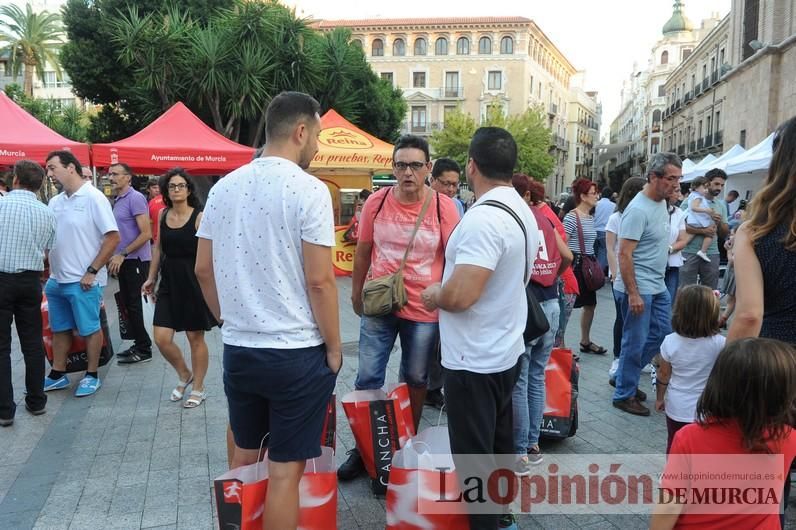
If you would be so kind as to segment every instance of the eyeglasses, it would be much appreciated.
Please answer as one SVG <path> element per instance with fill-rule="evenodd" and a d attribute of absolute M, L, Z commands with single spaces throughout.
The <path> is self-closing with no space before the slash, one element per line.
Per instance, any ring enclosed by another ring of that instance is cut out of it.
<path fill-rule="evenodd" d="M 417 161 L 408 163 L 404 162 L 394 162 L 393 165 L 394 168 L 399 171 L 405 171 L 408 167 L 414 172 L 420 171 L 422 168 L 426 167 L 426 163 Z"/>
<path fill-rule="evenodd" d="M 455 181 L 447 182 L 437 179 L 437 182 L 444 187 L 449 188 L 453 188 L 458 187 L 458 181 Z"/>
<path fill-rule="evenodd" d="M 169 191 L 173 191 L 182 190 L 187 188 L 187 184 L 183 183 L 179 183 L 175 184 L 170 184 L 168 185 L 168 189 Z"/>

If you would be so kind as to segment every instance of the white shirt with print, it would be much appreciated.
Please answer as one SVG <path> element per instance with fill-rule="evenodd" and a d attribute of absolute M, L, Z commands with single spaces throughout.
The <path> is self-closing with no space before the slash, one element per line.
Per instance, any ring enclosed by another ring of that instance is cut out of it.
<path fill-rule="evenodd" d="M 322 345 L 323 340 L 311 308 L 304 273 L 302 242 L 333 248 L 335 241 L 331 197 L 327 186 L 292 162 L 278 157 L 259 158 L 224 177 L 211 189 L 197 236 L 212 241 L 213 266 L 223 322 L 222 335 L 224 343 L 241 347 L 291 349 Z"/>

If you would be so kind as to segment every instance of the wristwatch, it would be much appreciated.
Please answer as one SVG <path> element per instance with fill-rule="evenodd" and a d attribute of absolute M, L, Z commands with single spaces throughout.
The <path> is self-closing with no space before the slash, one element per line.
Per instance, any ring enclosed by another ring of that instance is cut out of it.
<path fill-rule="evenodd" d="M 130 253 L 125 251 L 121 254 L 123 257 L 124 258 L 128 257 L 129 254 Z"/>
<path fill-rule="evenodd" d="M 98 270 L 93 267 L 94 266 L 89 265 L 85 271 L 91 274 L 97 274 Z"/>

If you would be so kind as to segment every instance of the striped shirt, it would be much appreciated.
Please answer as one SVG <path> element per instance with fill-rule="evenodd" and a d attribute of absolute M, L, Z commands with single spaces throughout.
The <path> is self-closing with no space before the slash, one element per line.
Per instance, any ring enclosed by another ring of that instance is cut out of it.
<path fill-rule="evenodd" d="M 44 271 L 44 251 L 53 247 L 55 240 L 56 219 L 49 208 L 38 200 L 33 192 L 18 189 L 10 192 L 0 200 L 0 273 L 16 273 L 26 271 Z"/>
<path fill-rule="evenodd" d="M 564 218 L 563 223 L 567 236 L 567 241 L 568 247 L 572 252 L 582 254 L 580 247 L 576 216 L 575 210 L 571 210 Z M 581 215 L 581 223 L 584 236 L 584 246 L 586 255 L 594 255 L 594 248 L 596 237 L 596 231 L 594 225 L 593 216 Z"/>

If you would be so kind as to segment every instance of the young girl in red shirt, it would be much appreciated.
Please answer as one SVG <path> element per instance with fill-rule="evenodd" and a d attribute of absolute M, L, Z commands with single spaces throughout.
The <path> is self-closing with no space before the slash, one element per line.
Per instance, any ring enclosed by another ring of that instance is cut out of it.
<path fill-rule="evenodd" d="M 718 466 L 707 467 L 713 455 L 782 455 L 781 468 L 776 469 L 775 477 L 764 484 L 764 490 L 775 492 L 777 501 L 781 501 L 785 480 L 789 480 L 789 470 L 796 453 L 796 433 L 791 426 L 795 424 L 794 405 L 796 401 L 796 350 L 788 344 L 771 339 L 750 338 L 732 342 L 724 348 L 718 357 L 697 406 L 697 422 L 684 427 L 675 434 L 661 486 L 665 488 L 682 487 L 684 482 L 672 483 L 673 478 L 683 472 L 696 474 L 706 472 L 749 472 L 749 464 L 742 465 L 731 457 L 723 458 Z M 691 491 L 701 488 L 752 487 L 742 481 L 698 480 L 684 483 L 689 489 L 686 505 L 673 502 L 655 505 L 650 528 L 656 530 L 675 528 L 725 529 L 732 528 L 780 529 L 781 523 L 776 504 L 768 513 L 751 513 L 756 509 L 760 511 L 760 505 L 695 506 Z M 705 455 L 701 458 L 693 457 L 698 454 Z M 750 470 L 763 473 L 763 469 Z"/>

